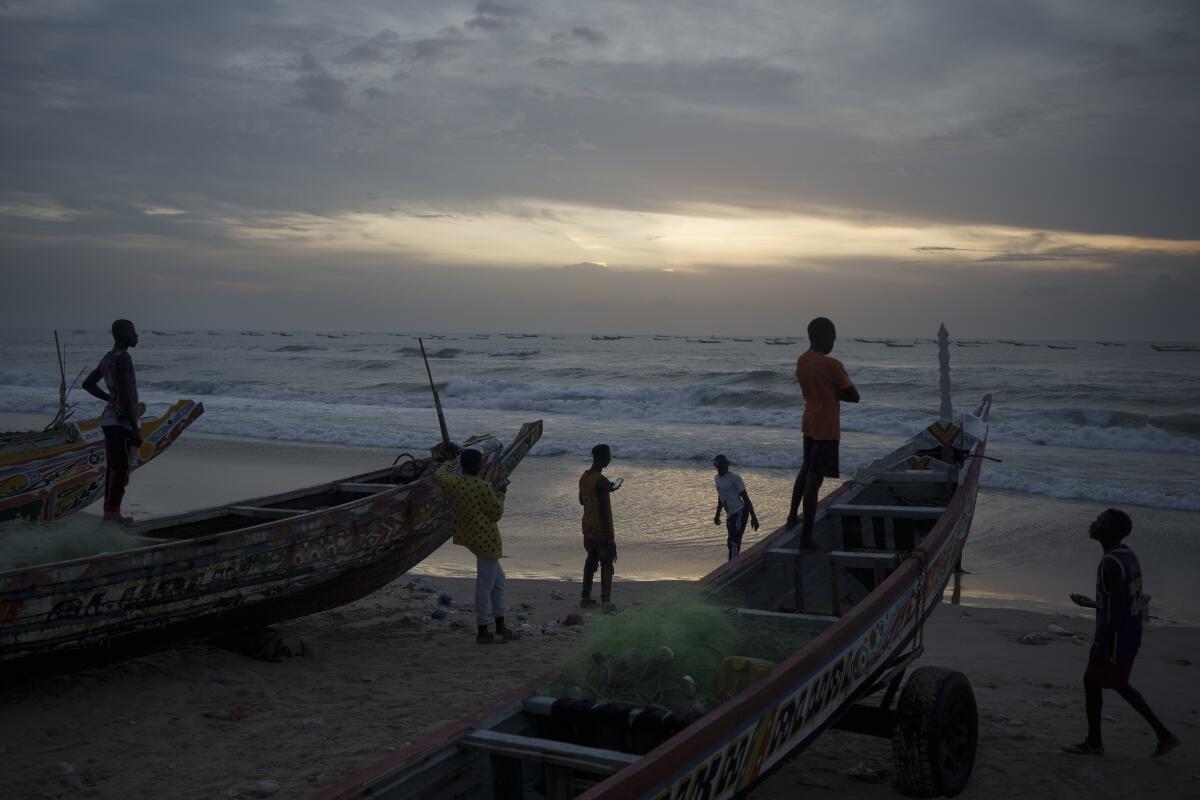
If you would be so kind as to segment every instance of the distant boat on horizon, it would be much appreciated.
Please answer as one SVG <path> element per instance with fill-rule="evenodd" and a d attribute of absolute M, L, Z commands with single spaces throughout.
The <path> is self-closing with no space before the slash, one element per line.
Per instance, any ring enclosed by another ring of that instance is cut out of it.
<path fill-rule="evenodd" d="M 1079 349 L 1075 346 L 1066 346 L 1060 345 L 1046 344 L 1047 348 L 1051 349 L 1062 350 L 1074 350 Z"/>
<path fill-rule="evenodd" d="M 1198 347 L 1187 345 L 1162 345 L 1150 344 L 1150 347 L 1157 352 L 1200 352 L 1200 347 Z"/>
<path fill-rule="evenodd" d="M 1105 341 L 1097 341 L 1097 344 L 1108 347 L 1124 347 L 1127 345 L 1125 343 Z"/>

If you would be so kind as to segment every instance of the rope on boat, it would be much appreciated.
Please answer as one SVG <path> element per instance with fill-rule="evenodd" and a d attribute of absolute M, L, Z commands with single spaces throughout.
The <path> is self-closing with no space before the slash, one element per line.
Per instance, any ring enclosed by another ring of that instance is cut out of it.
<path fill-rule="evenodd" d="M 924 600 L 925 588 L 928 574 L 926 557 L 924 551 L 917 549 L 908 554 L 907 558 L 915 558 L 919 563 L 919 574 L 914 589 L 917 600 L 917 627 L 915 633 L 916 647 L 923 647 L 924 637 L 924 624 L 925 620 L 924 609 Z"/>

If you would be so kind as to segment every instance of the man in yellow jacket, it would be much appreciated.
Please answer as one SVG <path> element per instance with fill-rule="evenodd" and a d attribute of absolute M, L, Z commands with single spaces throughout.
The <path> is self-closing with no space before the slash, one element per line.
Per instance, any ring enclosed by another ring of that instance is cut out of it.
<path fill-rule="evenodd" d="M 453 514 L 453 542 L 470 550 L 477 557 L 477 572 L 475 596 L 475 610 L 477 625 L 477 642 L 481 644 L 504 643 L 520 636 L 505 625 L 505 576 L 499 560 L 503 556 L 501 536 L 497 524 L 503 513 L 504 489 L 497 491 L 479 475 L 482 467 L 482 454 L 476 449 L 465 449 L 460 456 L 462 476 L 451 475 L 451 463 L 444 464 L 434 475 L 434 479 L 451 502 Z M 495 617 L 495 634 L 488 631 L 488 621 Z"/>

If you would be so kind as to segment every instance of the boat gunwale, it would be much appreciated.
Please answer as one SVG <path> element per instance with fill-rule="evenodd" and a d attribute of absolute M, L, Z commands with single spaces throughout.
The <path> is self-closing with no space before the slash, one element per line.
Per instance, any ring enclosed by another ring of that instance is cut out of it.
<path fill-rule="evenodd" d="M 958 521 L 967 496 L 978 490 L 979 475 L 987 442 L 984 438 L 974 447 L 972 463 L 939 519 L 911 553 L 922 552 L 923 558 L 906 557 L 880 585 L 830 626 L 752 686 L 728 700 L 650 752 L 644 758 L 579 795 L 580 800 L 595 800 L 602 797 L 651 795 L 674 776 L 709 757 L 714 747 L 730 738 L 731 732 L 758 725 L 769 711 L 802 686 L 816 678 L 907 593 L 914 592 L 922 571 L 950 544 L 950 534 Z M 937 595 L 927 611 L 922 596 L 915 620 L 904 622 L 894 652 L 899 651 L 941 601 Z M 830 701 L 832 710 L 816 727 L 814 735 L 838 715 L 836 701 Z M 821 502 L 827 509 L 831 499 L 849 484 L 845 484 Z M 787 534 L 784 527 L 767 538 Z M 990 393 L 983 397 L 990 413 Z M 911 624 L 914 633 L 905 636 L 904 632 Z M 867 684 L 870 673 L 860 683 Z M 848 707 L 852 698 L 842 702 Z M 803 738 L 788 751 L 804 742 Z"/>
<path fill-rule="evenodd" d="M 361 583 L 364 576 L 377 575 L 381 569 L 390 570 L 386 579 L 367 591 L 350 595 L 350 600 L 360 597 L 415 566 L 449 538 L 448 525 L 434 525 L 445 533 L 429 539 L 429 521 L 445 517 L 445 509 L 433 509 L 428 519 L 422 514 L 419 524 L 410 519 L 403 523 L 400 535 L 387 537 L 384 541 L 368 541 L 372 529 L 358 524 L 357 510 L 347 507 L 371 503 L 394 491 L 389 489 L 342 504 L 341 511 L 329 521 L 342 523 L 336 530 L 305 528 L 286 531 L 284 536 L 265 536 L 250 542 L 240 536 L 232 546 L 203 554 L 172 558 L 165 566 L 183 565 L 173 572 L 192 570 L 203 562 L 220 563 L 258 548 L 288 550 L 307 541 L 323 541 L 326 537 L 347 534 L 364 539 L 366 545 L 354 549 L 352 563 L 294 574 L 286 579 L 300 578 L 299 591 L 288 591 L 252 604 L 233 606 L 228 613 L 247 615 L 255 609 L 268 607 L 276 614 L 280 603 L 294 605 L 300 597 L 317 598 L 332 586 L 342 594 L 348 578 Z M 0 589 L 0 599 L 43 589 L 42 596 L 90 589 L 124 580 L 124 572 L 143 572 L 160 578 L 169 576 L 173 570 L 163 570 L 163 561 L 138 564 L 138 557 L 126 558 L 117 568 L 95 574 L 86 569 L 59 580 L 54 575 L 66 562 L 52 563 L 53 569 L 28 569 L 10 588 Z M 24 665 L 38 663 L 55 664 L 46 659 L 61 657 L 80 665 L 92 660 L 107 661 L 110 655 L 98 655 L 93 644 L 79 649 L 62 643 L 84 641 L 89 633 L 85 630 L 54 638 L 49 647 L 26 645 L 22 651 L 0 654 L 0 675 L 27 675 Z M 524 459 L 542 434 L 542 420 L 524 423 L 507 445 L 492 434 L 471 440 L 481 444 L 489 439 L 496 444 L 485 451 L 489 464 L 509 475 Z M 83 561 L 111 561 L 113 557 L 192 542 L 210 542 L 250 529 L 236 529 L 198 539 L 169 542 Z M 419 486 L 424 490 L 418 501 L 422 510 L 441 499 L 430 475 L 424 479 L 395 487 L 399 490 Z M 132 655 L 157 649 L 148 645 L 146 625 L 137 625 L 135 629 L 118 635 L 123 642 L 132 642 Z M 409 498 L 401 494 L 399 505 L 393 501 L 385 510 L 364 508 L 362 512 L 379 519 L 408 515 L 411 509 Z M 222 616 L 220 602 L 179 623 L 193 631 L 203 626 L 203 619 Z M 221 591 L 262 584 L 261 576 L 251 581 L 223 584 Z M 296 518 L 268 521 L 288 523 Z M 333 606 L 324 605 L 301 614 Z M 10 648 L 0 645 L 0 652 Z M 403 545 L 412 541 L 412 548 Z"/>
<path fill-rule="evenodd" d="M 669 781 L 690 766 L 702 762 L 735 731 L 759 725 L 772 706 L 791 695 L 795 688 L 814 679 L 861 635 L 915 586 L 922 569 L 932 563 L 928 556 L 941 553 L 959 519 L 967 497 L 977 493 L 987 436 L 972 449 L 972 462 L 936 524 L 911 553 L 924 552 L 924 559 L 908 557 L 867 597 L 756 684 L 728 700 L 650 752 L 635 764 L 618 771 L 577 797 L 581 800 L 650 796 L 669 789 Z M 463 736 L 483 721 L 519 706 L 519 700 L 553 681 L 561 672 L 556 668 L 534 678 L 483 709 L 459 719 L 356 772 L 313 796 L 311 800 L 351 800 L 394 789 L 394 781 L 446 747 L 457 747 Z M 784 525 L 742 553 L 748 558 L 724 562 L 696 582 L 707 587 L 718 579 L 750 567 L 764 557 L 771 545 L 788 534 Z M 940 592 L 926 610 L 924 596 L 914 621 L 905 622 L 893 653 L 902 649 L 941 601 Z M 838 717 L 838 704 L 813 731 L 786 750 L 794 752 L 828 727 Z M 817 520 L 824 516 L 834 501 L 854 488 L 849 480 L 819 502 Z M 879 670 L 872 670 L 840 705 L 850 707 Z M 740 784 L 742 792 L 786 760 L 786 756 Z M 984 394 L 980 408 L 985 423 L 990 415 L 992 394 Z M 902 633 L 912 625 L 912 634 Z"/>
<path fill-rule="evenodd" d="M 275 528 L 298 532 L 305 523 L 312 523 L 314 514 L 327 515 L 353 513 L 352 507 L 361 504 L 372 503 L 387 495 L 403 490 L 432 485 L 432 474 L 376 493 L 358 496 L 335 506 L 310 510 L 288 517 L 263 521 L 252 525 L 192 538 L 169 539 L 136 548 L 18 567 L 0 572 L 0 593 L 17 590 L 21 587 L 6 588 L 5 583 L 20 575 L 42 574 L 87 563 L 96 564 L 98 574 L 107 574 L 99 566 L 137 556 L 156 555 L 169 549 L 186 546 L 201 550 L 225 541 L 236 535 L 250 535 L 280 533 Z M 389 468 L 382 469 L 279 494 L 256 497 L 152 520 L 126 529 L 129 533 L 177 526 L 189 521 L 201 522 L 225 516 L 231 506 L 245 506 L 263 502 L 277 502 L 331 490 L 336 484 L 353 482 L 357 478 L 380 473 Z M 494 453 L 502 454 L 507 447 L 498 438 L 489 435 L 498 445 L 485 451 L 485 456 Z M 160 565 L 160 560 L 155 564 L 137 564 L 136 568 Z M 231 546 L 237 548 L 246 547 L 245 542 Z"/>
<path fill-rule="evenodd" d="M 44 458 L 53 458 L 83 449 L 104 448 L 104 439 L 89 440 L 81 437 L 73 441 L 64 441 L 60 444 L 44 448 L 34 448 L 6 453 L 0 451 L 0 469 L 16 469 L 25 461 Z M 190 402 L 200 411 L 189 419 L 180 420 L 174 427 L 181 427 L 180 433 L 206 412 L 202 402 L 184 398 L 180 398 L 166 408 L 162 414 L 140 420 L 139 428 L 155 422 L 167 426 L 170 417 L 177 413 L 181 404 Z M 15 439 L 20 436 L 68 436 L 68 426 L 73 425 L 81 429 L 87 426 L 88 431 L 100 427 L 101 417 L 97 416 L 81 420 L 72 420 L 58 427 L 46 431 L 6 432 L 0 436 L 11 436 Z M 5 440 L 0 439 L 0 448 L 6 446 Z"/>

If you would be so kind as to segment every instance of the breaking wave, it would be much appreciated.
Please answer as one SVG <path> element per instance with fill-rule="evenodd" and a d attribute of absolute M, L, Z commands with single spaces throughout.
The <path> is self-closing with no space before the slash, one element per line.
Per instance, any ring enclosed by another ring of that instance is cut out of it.
<path fill-rule="evenodd" d="M 488 355 L 493 358 L 500 357 L 515 357 L 520 358 L 529 357 L 541 353 L 540 349 L 519 349 L 517 350 L 497 351 L 489 352 Z"/>

